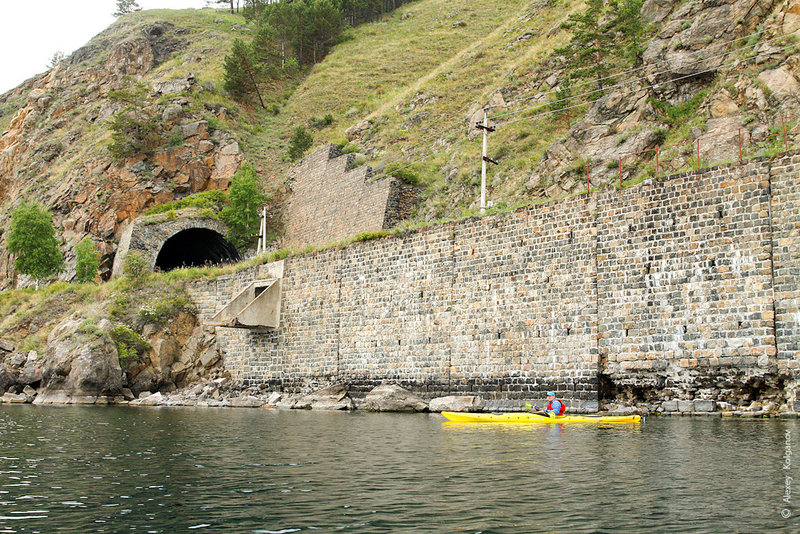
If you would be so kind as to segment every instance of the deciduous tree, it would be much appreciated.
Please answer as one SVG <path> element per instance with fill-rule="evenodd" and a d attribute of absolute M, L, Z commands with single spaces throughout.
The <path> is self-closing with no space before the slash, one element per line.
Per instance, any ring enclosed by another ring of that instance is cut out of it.
<path fill-rule="evenodd" d="M 12 214 L 11 224 L 7 241 L 8 248 L 11 253 L 16 255 L 15 266 L 20 273 L 28 275 L 34 278 L 38 287 L 40 281 L 55 276 L 61 271 L 63 264 L 63 259 L 55 236 L 55 232 L 52 221 L 52 214 L 35 203 L 22 203 Z"/>
<path fill-rule="evenodd" d="M 75 246 L 76 262 L 76 280 L 82 283 L 95 281 L 100 265 L 100 254 L 93 242 L 87 237 Z"/>
<path fill-rule="evenodd" d="M 261 192 L 257 182 L 255 168 L 248 162 L 244 162 L 232 179 L 229 191 L 230 206 L 221 211 L 221 217 L 228 226 L 230 230 L 229 240 L 240 249 L 245 248 L 253 243 L 258 233 L 259 225 L 259 209 L 269 198 Z"/>

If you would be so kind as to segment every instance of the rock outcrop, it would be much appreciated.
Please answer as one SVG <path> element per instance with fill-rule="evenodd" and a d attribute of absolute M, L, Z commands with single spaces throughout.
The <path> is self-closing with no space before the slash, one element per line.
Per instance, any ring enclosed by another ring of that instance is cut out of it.
<path fill-rule="evenodd" d="M 428 411 L 428 403 L 421 398 L 407 390 L 395 384 L 382 384 L 369 392 L 363 402 L 358 408 L 365 411 L 388 412 L 424 412 Z"/>
<path fill-rule="evenodd" d="M 748 48 L 757 64 L 769 62 L 777 65 L 762 72 L 755 78 L 725 48 L 715 47 L 715 43 L 734 41 L 734 47 L 746 47 L 743 37 L 758 31 L 758 23 L 776 8 L 774 0 L 741 0 L 726 2 L 677 2 L 670 0 L 646 0 L 641 12 L 644 19 L 660 28 L 647 44 L 631 81 L 608 82 L 604 93 L 570 129 L 566 136 L 548 147 L 526 184 L 529 190 L 540 190 L 544 196 L 551 197 L 586 189 L 587 172 L 593 188 L 632 177 L 648 164 L 655 167 L 655 149 L 663 143 L 666 132 L 681 125 L 669 124 L 653 105 L 654 100 L 676 106 L 708 91 L 692 119 L 703 118 L 688 134 L 690 138 L 704 138 L 701 159 L 703 166 L 737 158 L 740 127 L 745 150 L 751 146 L 754 129 L 778 115 L 795 116 L 800 115 L 800 106 L 794 96 L 799 86 L 800 68 L 791 52 L 778 45 L 780 38 L 794 31 L 800 9 L 795 5 L 778 9 L 775 18 L 760 36 L 759 44 Z M 690 163 L 693 153 L 689 150 L 673 152 L 659 162 L 659 172 L 664 175 L 683 169 Z M 541 91 L 550 88 L 567 73 L 541 84 Z M 621 174 L 615 165 L 622 158 Z"/>
<path fill-rule="evenodd" d="M 186 31 L 167 23 L 152 23 L 130 28 L 128 39 L 117 41 L 119 35 L 109 30 L 46 73 L 34 78 L 0 98 L 0 105 L 15 102 L 18 108 L 5 131 L 0 134 L 0 223 L 5 222 L 14 206 L 25 199 L 32 186 L 39 189 L 37 200 L 53 212 L 58 235 L 63 236 L 67 267 L 61 277 L 68 280 L 74 276 L 74 245 L 88 236 L 96 243 L 102 255 L 101 276 L 108 277 L 121 232 L 128 223 L 148 208 L 195 192 L 225 188 L 243 160 L 241 149 L 233 135 L 214 126 L 231 115 L 222 105 L 200 105 L 205 88 L 191 75 L 165 80 L 152 72 L 165 60 L 188 46 Z M 136 112 L 150 117 L 159 128 L 162 145 L 149 154 L 134 154 L 125 160 L 114 160 L 107 149 L 108 135 L 112 117 L 126 110 L 124 91 L 137 93 Z M 9 287 L 17 282 L 11 261 L 0 237 L 0 287 Z"/>
<path fill-rule="evenodd" d="M 68 318 L 59 324 L 50 334 L 46 352 L 40 363 L 35 357 L 37 372 L 41 372 L 41 383 L 38 394 L 34 402 L 38 404 L 56 402 L 63 403 L 65 398 L 74 403 L 94 403 L 98 397 L 114 397 L 122 394 L 123 382 L 123 374 L 120 366 L 116 347 L 107 335 L 113 327 L 109 321 L 103 321 L 97 327 L 97 331 L 86 332 L 81 321 Z"/>
<path fill-rule="evenodd" d="M 294 409 L 342 410 L 351 410 L 355 409 L 355 404 L 353 400 L 349 395 L 348 388 L 340 384 L 336 384 L 295 399 L 291 399 L 282 406 Z"/>

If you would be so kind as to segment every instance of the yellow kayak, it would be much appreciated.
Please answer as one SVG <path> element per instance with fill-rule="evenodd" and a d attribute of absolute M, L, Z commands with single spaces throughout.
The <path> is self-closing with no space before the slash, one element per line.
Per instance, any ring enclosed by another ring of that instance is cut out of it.
<path fill-rule="evenodd" d="M 635 423 L 641 421 L 641 415 L 619 416 L 581 415 L 567 415 L 559 417 L 548 417 L 532 413 L 488 413 L 446 412 L 440 412 L 444 417 L 453 422 L 519 423 L 548 423 L 552 424 L 569 423 Z"/>

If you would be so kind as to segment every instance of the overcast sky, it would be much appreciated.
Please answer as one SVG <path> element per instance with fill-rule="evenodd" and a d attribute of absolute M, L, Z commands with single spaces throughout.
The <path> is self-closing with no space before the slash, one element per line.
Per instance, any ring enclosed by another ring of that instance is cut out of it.
<path fill-rule="evenodd" d="M 0 94 L 15 87 L 30 77 L 47 70 L 47 65 L 55 52 L 60 51 L 67 55 L 82 46 L 116 20 L 111 14 L 116 10 L 116 0 L 42 0 L 24 1 L 0 0 Z M 205 0 L 138 0 L 138 4 L 144 9 L 173 8 L 203 8 L 206 4 Z"/>

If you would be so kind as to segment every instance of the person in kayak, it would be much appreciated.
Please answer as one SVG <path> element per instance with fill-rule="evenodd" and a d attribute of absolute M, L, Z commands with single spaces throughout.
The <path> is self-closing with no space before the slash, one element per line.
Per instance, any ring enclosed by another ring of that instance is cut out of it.
<path fill-rule="evenodd" d="M 545 413 L 549 414 L 553 413 L 556 417 L 563 416 L 565 411 L 565 404 L 561 400 L 557 399 L 554 391 L 548 391 L 547 396 L 548 404 L 544 411 Z"/>
<path fill-rule="evenodd" d="M 549 417 L 560 417 L 564 415 L 565 409 L 565 405 L 561 400 L 557 399 L 554 391 L 547 391 L 547 397 L 548 403 L 547 407 L 543 410 L 534 405 L 533 407 L 536 411 L 534 413 Z"/>

